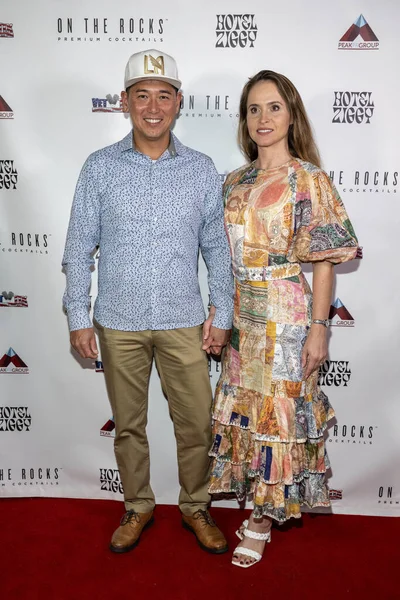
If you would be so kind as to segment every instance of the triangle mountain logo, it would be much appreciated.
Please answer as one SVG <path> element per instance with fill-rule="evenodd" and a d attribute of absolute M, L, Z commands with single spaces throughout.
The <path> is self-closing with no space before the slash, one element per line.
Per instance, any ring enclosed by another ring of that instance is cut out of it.
<path fill-rule="evenodd" d="M 341 301 L 338 297 L 330 307 L 329 319 L 331 322 L 331 326 L 345 326 L 350 327 L 354 326 L 354 319 L 350 313 Z"/>
<path fill-rule="evenodd" d="M 379 41 L 376 35 L 362 14 L 361 14 L 340 39 L 338 48 L 348 50 L 375 50 L 379 49 Z"/>
<path fill-rule="evenodd" d="M 25 362 L 16 354 L 14 350 L 10 347 L 6 354 L 0 359 L 0 374 L 8 373 L 15 374 L 29 374 L 29 369 Z"/>
<path fill-rule="evenodd" d="M 3 112 L 13 112 L 13 110 L 9 105 L 0 94 L 0 111 Z"/>

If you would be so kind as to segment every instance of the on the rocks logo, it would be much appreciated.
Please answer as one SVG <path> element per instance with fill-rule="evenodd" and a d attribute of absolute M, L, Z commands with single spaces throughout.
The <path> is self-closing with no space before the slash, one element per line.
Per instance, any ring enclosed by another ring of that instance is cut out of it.
<path fill-rule="evenodd" d="M 123 488 L 118 469 L 108 469 L 100 468 L 100 479 L 101 491 L 117 492 L 123 494 Z"/>
<path fill-rule="evenodd" d="M 17 188 L 18 174 L 17 170 L 14 166 L 14 160 L 0 160 L 0 190 L 4 189 L 7 190 L 11 189 L 14 190 Z"/>
<path fill-rule="evenodd" d="M 180 108 L 180 112 L 179 117 L 202 118 L 202 119 L 227 117 L 232 118 L 238 118 L 239 115 L 236 109 L 232 109 L 230 102 L 230 96 L 225 94 L 185 94 L 182 98 Z"/>
<path fill-rule="evenodd" d="M 0 119 L 13 119 L 14 117 L 14 113 L 11 107 L 10 106 L 0 94 Z"/>
<path fill-rule="evenodd" d="M 114 419 L 112 416 L 103 426 L 100 431 L 100 436 L 109 437 L 115 437 L 115 426 Z"/>
<path fill-rule="evenodd" d="M 349 361 L 336 361 L 326 360 L 319 368 L 319 374 L 318 385 L 323 386 L 333 386 L 338 387 L 340 386 L 347 387 L 351 377 L 351 370 L 349 366 Z"/>
<path fill-rule="evenodd" d="M 86 18 L 76 19 L 72 17 L 61 17 L 57 19 L 57 40 L 60 42 L 76 42 L 80 43 L 89 42 L 119 42 L 160 43 L 164 42 L 163 36 L 166 24 L 169 19 L 150 17 L 127 17 L 113 18 L 84 17 Z"/>
<path fill-rule="evenodd" d="M 378 488 L 378 504 L 389 505 L 387 506 L 394 505 L 400 505 L 400 495 L 395 493 L 393 486 L 389 486 L 385 485 Z"/>
<path fill-rule="evenodd" d="M 105 98 L 92 98 L 92 112 L 97 113 L 97 112 L 106 113 L 119 113 L 123 112 L 122 101 L 118 94 L 110 95 L 112 94 L 107 94 Z"/>
<path fill-rule="evenodd" d="M 340 124 L 370 124 L 375 108 L 374 102 L 372 99 L 372 92 L 362 91 L 364 92 L 335 91 L 334 96 L 333 111 L 334 115 L 331 123 Z"/>
<path fill-rule="evenodd" d="M 57 467 L 25 467 L 21 468 L 0 468 L 0 487 L 5 487 L 40 486 L 58 486 L 59 484 L 60 473 L 61 469 Z"/>
<path fill-rule="evenodd" d="M 22 232 L 0 233 L 0 253 L 19 253 L 43 255 L 49 254 L 49 238 L 51 234 L 28 233 Z"/>
<path fill-rule="evenodd" d="M 338 49 L 343 50 L 379 50 L 379 40 L 371 28 L 362 14 L 361 14 L 345 33 L 340 40 L 338 45 Z"/>
<path fill-rule="evenodd" d="M 0 38 L 14 38 L 13 25 L 14 24 L 8 23 L 0 23 Z"/>
<path fill-rule="evenodd" d="M 343 490 L 333 489 L 329 489 L 329 498 L 331 501 L 338 500 L 342 500 L 343 496 Z"/>
<path fill-rule="evenodd" d="M 341 301 L 340 298 L 336 298 L 330 308 L 329 316 L 330 324 L 331 326 L 344 327 L 354 327 L 354 319 L 350 313 Z"/>
<path fill-rule="evenodd" d="M 343 170 L 331 170 L 329 174 L 331 179 L 337 187 L 340 187 L 340 191 L 344 193 L 397 193 L 397 189 L 399 181 L 399 172 L 394 170 L 364 170 L 345 171 Z"/>
<path fill-rule="evenodd" d="M 0 374 L 29 374 L 29 368 L 20 357 L 16 354 L 14 350 L 10 347 L 6 354 L 0 359 Z"/>
<path fill-rule="evenodd" d="M 341 424 L 336 423 L 334 426 L 329 429 L 329 436 L 328 441 L 331 443 L 357 445 L 373 445 L 374 436 L 377 426 L 369 425 Z"/>
<path fill-rule="evenodd" d="M 96 360 L 95 363 L 95 371 L 96 373 L 100 373 L 104 372 L 103 364 L 102 361 Z"/>
<path fill-rule="evenodd" d="M 32 420 L 28 407 L 24 406 L 0 406 L 0 432 L 25 432 L 30 431 Z"/>
<path fill-rule="evenodd" d="M 258 30 L 254 14 L 216 14 L 216 35 L 217 39 L 215 47 L 220 48 L 253 48 L 257 38 Z"/>
<path fill-rule="evenodd" d="M 4 291 L 0 293 L 0 307 L 16 307 L 21 308 L 28 307 L 28 303 L 27 296 L 15 295 L 12 291 L 6 292 L 8 291 Z"/>

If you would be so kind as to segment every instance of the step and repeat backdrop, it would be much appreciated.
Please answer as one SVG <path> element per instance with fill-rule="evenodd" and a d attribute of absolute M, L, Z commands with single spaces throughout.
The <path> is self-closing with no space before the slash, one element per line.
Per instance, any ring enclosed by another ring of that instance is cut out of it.
<path fill-rule="evenodd" d="M 155 47 L 176 57 L 185 95 L 174 131 L 182 142 L 213 157 L 221 178 L 245 162 L 236 145 L 239 96 L 245 81 L 263 67 L 288 75 L 300 91 L 313 124 L 325 167 L 341 193 L 363 248 L 364 258 L 337 268 L 331 309 L 330 355 L 320 372 L 320 382 L 338 414 L 326 436 L 333 471 L 329 481 L 334 513 L 400 515 L 400 402 L 398 381 L 399 333 L 399 279 L 395 260 L 400 233 L 399 188 L 399 159 L 398 78 L 400 5 L 393 0 L 339 0 L 334 6 L 315 0 L 272 2 L 261 0 L 217 0 L 196 4 L 173 0 L 167 3 L 119 0 L 104 5 L 95 0 L 0 3 L 0 495 L 122 499 L 120 481 L 113 454 L 114 423 L 107 398 L 101 362 L 79 360 L 70 350 L 67 323 L 61 303 L 65 282 L 60 263 L 74 190 L 80 168 L 90 152 L 119 140 L 130 131 L 130 120 L 122 111 L 120 100 L 125 63 L 132 52 Z M 151 381 L 148 434 L 151 448 L 152 481 L 159 503 L 177 503 L 178 486 L 174 438 L 167 405 L 154 369 Z M 208 299 L 206 268 L 200 261 L 199 270 L 205 305 Z M 213 386 L 219 377 L 221 363 L 210 361 L 209 370 Z M 92 296 L 96 295 L 96 271 L 93 277 Z M 237 507 L 233 500 L 223 505 Z"/>

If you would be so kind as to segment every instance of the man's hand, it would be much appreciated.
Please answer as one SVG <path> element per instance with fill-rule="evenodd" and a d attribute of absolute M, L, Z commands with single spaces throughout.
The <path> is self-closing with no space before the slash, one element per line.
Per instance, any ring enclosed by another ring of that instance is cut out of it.
<path fill-rule="evenodd" d="M 72 346 L 78 353 L 82 358 L 87 358 L 96 359 L 98 355 L 98 350 L 93 327 L 88 328 L 72 331 L 70 334 L 70 342 Z"/>
<path fill-rule="evenodd" d="M 207 339 L 204 339 L 204 342 L 202 348 L 204 350 L 209 354 L 220 355 L 223 347 L 227 344 L 230 336 L 230 330 L 220 329 L 215 327 L 211 325 Z"/>

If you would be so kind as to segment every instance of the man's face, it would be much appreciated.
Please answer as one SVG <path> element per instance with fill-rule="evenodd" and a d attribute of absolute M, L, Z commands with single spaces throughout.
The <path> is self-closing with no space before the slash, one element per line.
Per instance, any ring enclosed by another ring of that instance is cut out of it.
<path fill-rule="evenodd" d="M 124 111 L 130 113 L 134 130 L 134 135 L 148 141 L 160 141 L 168 137 L 171 126 L 176 116 L 179 111 L 181 99 L 181 93 L 176 91 L 174 87 L 169 84 L 159 80 L 148 79 L 137 83 L 130 87 L 129 92 L 122 92 L 122 102 Z"/>

